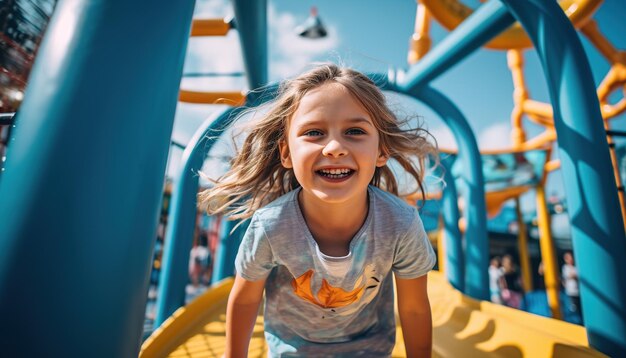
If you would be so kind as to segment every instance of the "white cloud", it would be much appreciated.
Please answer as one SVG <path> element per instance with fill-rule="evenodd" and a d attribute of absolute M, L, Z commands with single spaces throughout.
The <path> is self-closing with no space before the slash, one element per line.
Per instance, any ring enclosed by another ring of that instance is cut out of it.
<path fill-rule="evenodd" d="M 511 129 L 510 124 L 505 122 L 506 123 L 496 123 L 485 129 L 480 132 L 477 137 L 478 145 L 481 150 L 486 150 L 509 149 L 512 147 L 511 134 Z"/>
<path fill-rule="evenodd" d="M 232 15 L 232 8 L 231 1 L 225 0 L 198 0 L 195 7 L 194 12 L 194 17 L 201 18 L 205 18 L 226 17 Z"/>
<path fill-rule="evenodd" d="M 453 135 L 449 128 L 445 126 L 435 127 L 436 128 L 429 129 L 429 131 L 433 136 L 436 140 L 439 148 L 447 150 L 457 150 L 458 146 L 457 145 Z"/>

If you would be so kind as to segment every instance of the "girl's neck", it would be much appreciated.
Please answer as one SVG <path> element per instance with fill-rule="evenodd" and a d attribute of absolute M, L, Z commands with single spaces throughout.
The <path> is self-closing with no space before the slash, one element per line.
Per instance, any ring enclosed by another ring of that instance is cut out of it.
<path fill-rule="evenodd" d="M 368 192 L 364 193 L 363 197 L 353 201 L 342 203 L 327 203 L 317 200 L 304 200 L 303 191 L 300 191 L 298 198 L 299 205 L 308 228 L 323 253 L 330 256 L 344 256 L 348 254 L 350 241 L 363 225 L 367 217 L 369 208 L 368 201 Z"/>

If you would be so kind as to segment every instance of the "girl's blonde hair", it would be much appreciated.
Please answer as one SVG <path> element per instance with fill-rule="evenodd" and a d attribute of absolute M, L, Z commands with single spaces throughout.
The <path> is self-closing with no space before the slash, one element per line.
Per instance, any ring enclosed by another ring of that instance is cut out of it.
<path fill-rule="evenodd" d="M 412 177 L 416 180 L 420 192 L 424 195 L 423 183 L 426 158 L 432 153 L 436 159 L 436 147 L 426 139 L 430 134 L 423 128 L 405 128 L 406 121 L 399 121 L 387 105 L 385 96 L 372 80 L 357 71 L 347 68 L 342 68 L 332 64 L 324 64 L 291 80 L 287 80 L 280 85 L 279 92 L 269 111 L 260 118 L 246 138 L 242 147 L 232 160 L 230 169 L 216 181 L 214 186 L 199 193 L 199 205 L 205 208 L 208 214 L 224 213 L 231 219 L 242 219 L 250 217 L 256 210 L 299 186 L 293 171 L 282 166 L 279 149 L 279 143 L 286 139 L 286 130 L 292 115 L 296 112 L 301 100 L 309 91 L 331 82 L 343 85 L 366 110 L 370 115 L 379 134 L 380 140 L 380 149 L 389 159 L 393 159 Z M 371 184 L 398 196 L 398 183 L 392 170 L 386 165 L 376 169 Z"/>

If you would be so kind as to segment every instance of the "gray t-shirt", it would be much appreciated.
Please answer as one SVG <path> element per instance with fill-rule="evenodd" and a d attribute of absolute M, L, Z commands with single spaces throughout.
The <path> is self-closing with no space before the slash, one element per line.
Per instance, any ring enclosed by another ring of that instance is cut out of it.
<path fill-rule="evenodd" d="M 298 189 L 286 194 L 264 207 L 256 211 L 240 246 L 235 265 L 240 276 L 250 281 L 267 278 L 265 286 L 265 334 L 271 357 L 309 357 L 340 356 L 386 357 L 390 355 L 395 343 L 395 326 L 392 271 L 400 278 L 407 279 L 420 277 L 432 269 L 437 259 L 428 239 L 417 210 L 395 196 L 370 185 L 368 189 L 369 211 L 364 224 L 350 242 L 349 255 L 342 257 L 330 257 L 321 253 L 305 222 L 298 204 Z"/>

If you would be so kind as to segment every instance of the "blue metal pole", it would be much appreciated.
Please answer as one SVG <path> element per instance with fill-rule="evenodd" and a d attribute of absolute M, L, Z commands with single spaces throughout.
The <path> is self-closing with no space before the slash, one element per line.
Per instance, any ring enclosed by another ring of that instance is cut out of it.
<path fill-rule="evenodd" d="M 240 225 L 233 231 L 236 225 L 240 223 L 240 220 L 229 220 L 223 219 L 220 231 L 220 240 L 215 257 L 212 276 L 212 282 L 217 282 L 223 279 L 234 275 L 234 263 L 237 251 L 250 221 L 248 219 Z"/>
<path fill-rule="evenodd" d="M 184 305 L 185 295 L 185 288 L 189 277 L 188 270 L 189 258 L 195 226 L 197 210 L 196 210 L 199 177 L 197 172 L 202 166 L 206 155 L 222 132 L 232 121 L 235 116 L 231 107 L 217 112 L 208 118 L 194 134 L 182 156 L 182 167 L 180 173 L 174 180 L 170 212 L 168 216 L 168 224 L 164 242 L 163 261 L 159 283 L 154 328 L 158 327 L 178 308 Z"/>
<path fill-rule="evenodd" d="M 0 188 L 0 288 L 0 345 L 5 356 L 106 357 L 129 357 L 138 355 L 143 326 L 152 248 L 154 244 L 168 151 L 184 57 L 195 1 L 61 0 L 57 5 L 35 63 L 10 146 Z"/>
<path fill-rule="evenodd" d="M 423 58 L 410 68 L 403 81 L 397 85 L 402 91 L 409 92 L 413 89 L 429 83 L 441 74 L 449 69 L 504 30 L 514 23 L 514 19 L 499 0 L 492 0 L 484 4 L 455 29 Z"/>
<path fill-rule="evenodd" d="M 248 83 L 250 89 L 255 89 L 266 85 L 268 81 L 268 63 L 267 0 L 233 0 L 233 6 L 235 15 L 236 25 L 239 35 Z"/>
<path fill-rule="evenodd" d="M 449 99 L 439 92 L 428 86 L 424 86 L 411 91 L 410 95 L 420 100 L 436 112 L 452 131 L 458 146 L 458 157 L 464 169 L 461 174 L 460 179 L 466 204 L 464 215 L 467 224 L 465 236 L 465 293 L 472 297 L 482 300 L 489 300 L 488 273 L 487 269 L 489 262 L 489 246 L 486 225 L 486 211 L 484 181 L 482 169 L 482 161 L 476 140 L 469 124 L 461 112 Z"/>
<path fill-rule="evenodd" d="M 583 312 L 589 341 L 591 346 L 608 355 L 618 357 L 626 356 L 626 259 L 626 237 L 601 113 L 589 64 L 580 41 L 574 28 L 556 2 L 537 0 L 520 1 L 502 0 L 525 28 L 534 44 L 544 69 L 554 113 L 554 120 L 558 138 L 559 151 L 572 228 L 572 237 L 579 278 Z"/>
<path fill-rule="evenodd" d="M 452 175 L 452 167 L 456 158 L 453 154 L 441 159 L 444 170 L 444 177 L 446 185 L 443 191 L 442 204 L 442 212 L 444 224 L 444 235 L 446 255 L 445 271 L 447 278 L 451 285 L 460 291 L 465 293 L 465 264 L 462 237 L 458 224 L 460 216 L 458 205 L 458 196 L 456 188 L 455 179 Z"/>

